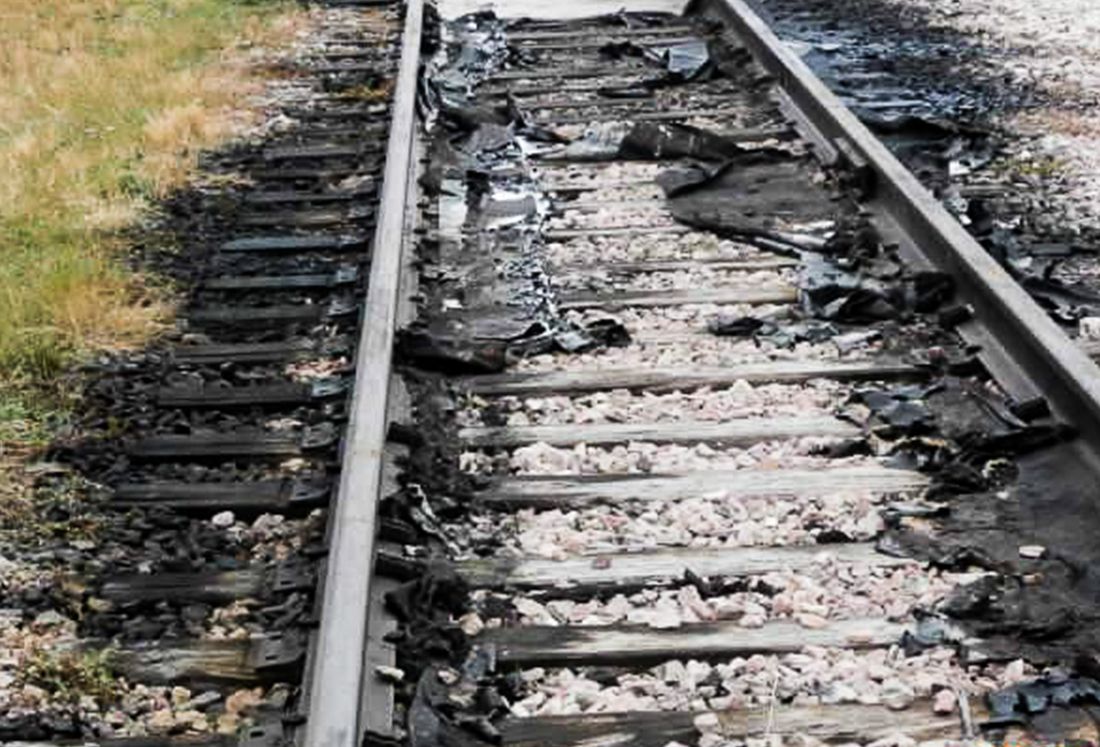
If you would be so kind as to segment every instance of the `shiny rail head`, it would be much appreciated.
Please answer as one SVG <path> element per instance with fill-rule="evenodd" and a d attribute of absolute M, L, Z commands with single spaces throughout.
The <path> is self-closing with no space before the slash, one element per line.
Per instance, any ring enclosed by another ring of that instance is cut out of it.
<path fill-rule="evenodd" d="M 832 150 L 838 157 L 872 172 L 874 190 L 868 201 L 878 228 L 928 263 L 955 276 L 959 296 L 975 308 L 975 319 L 959 327 L 960 333 L 983 347 L 981 357 L 996 379 L 1021 401 L 1040 394 L 1049 398 L 1053 413 L 1078 431 L 1093 453 L 1100 459 L 1100 369 L 978 243 L 921 183 L 768 26 L 745 0 L 692 0 L 685 11 L 686 15 L 713 18 L 724 22 L 760 63 L 778 82 L 805 134 L 821 150 Z"/>
<path fill-rule="evenodd" d="M 367 697 L 375 681 L 366 656 L 373 583 L 377 508 L 382 482 L 382 452 L 386 434 L 392 357 L 398 306 L 409 182 L 416 123 L 416 91 L 424 13 L 424 0 L 409 0 L 405 5 L 401 58 L 391 112 L 391 132 L 396 134 L 388 139 L 381 199 L 378 210 L 367 296 L 362 311 L 353 398 L 343 447 L 340 482 L 335 498 L 326 573 L 324 579 L 320 627 L 313 638 L 303 701 L 307 716 L 298 742 L 306 747 L 356 747 L 363 742 L 365 714 L 374 706 Z"/>

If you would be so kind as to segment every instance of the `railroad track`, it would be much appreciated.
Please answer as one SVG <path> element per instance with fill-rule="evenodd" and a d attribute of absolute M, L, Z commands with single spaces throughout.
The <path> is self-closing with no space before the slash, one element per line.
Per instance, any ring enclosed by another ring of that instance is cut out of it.
<path fill-rule="evenodd" d="M 333 531 L 331 506 L 346 489 L 355 489 L 356 469 L 342 470 L 341 444 L 359 442 L 354 384 L 357 352 L 368 350 L 359 319 L 371 304 L 367 289 L 369 273 L 390 271 L 371 246 L 392 236 L 394 169 L 407 169 L 406 139 L 388 140 L 391 123 L 408 131 L 418 46 L 402 46 L 402 34 L 420 35 L 420 15 L 395 3 L 332 2 L 313 10 L 314 24 L 288 79 L 269 91 L 266 137 L 209 156 L 203 172 L 210 177 L 197 198 L 170 207 L 190 222 L 178 235 L 180 274 L 191 289 L 180 311 L 179 330 L 140 355 L 109 360 L 92 379 L 86 396 L 92 439 L 60 452 L 85 476 L 107 488 L 103 504 L 68 516 L 75 537 L 83 521 L 92 524 L 95 540 L 78 540 L 55 557 L 53 579 L 26 590 L 6 581 L 6 607 L 50 608 L 33 623 L 41 633 L 73 625 L 49 654 L 75 650 L 69 665 L 77 673 L 97 662 L 124 681 L 114 695 L 75 704 L 65 691 L 55 700 L 32 688 L 5 703 L 3 740 L 100 739 L 105 742 L 234 743 L 238 739 L 275 744 L 289 737 L 311 705 L 300 685 L 316 657 L 327 532 Z"/>
<path fill-rule="evenodd" d="M 444 22 L 415 0 L 403 7 L 343 11 L 291 135 L 245 165 L 253 180 L 184 317 L 192 331 L 167 361 L 144 428 L 115 472 L 113 504 L 175 521 L 222 522 L 255 515 L 308 516 L 297 553 L 214 573 L 195 557 L 104 579 L 93 595 L 131 612 L 151 603 L 226 605 L 257 596 L 268 598 L 247 641 L 125 640 L 114 661 L 139 682 L 290 685 L 289 696 L 254 709 L 244 740 L 336 747 L 361 743 L 555 745 L 739 744 L 781 738 L 884 745 L 962 739 L 1096 739 L 1088 668 L 1037 676 L 1089 651 L 1076 627 L 1042 628 L 1037 599 L 1068 610 L 1076 588 L 1059 574 L 1075 560 L 1051 547 L 1029 501 L 1037 488 L 1058 492 L 1052 466 L 1089 473 L 1100 410 L 1095 366 L 740 0 L 703 1 L 681 16 L 627 13 L 567 21 L 506 22 L 486 15 Z M 392 92 L 383 103 L 350 106 L 325 95 L 362 84 Z M 348 13 L 372 29 L 347 32 Z M 374 45 L 402 38 L 400 54 Z"/>

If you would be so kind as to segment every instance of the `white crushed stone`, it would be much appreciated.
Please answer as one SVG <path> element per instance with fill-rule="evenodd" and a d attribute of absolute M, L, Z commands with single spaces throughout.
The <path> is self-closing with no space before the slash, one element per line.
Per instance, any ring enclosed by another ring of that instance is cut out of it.
<path fill-rule="evenodd" d="M 346 357 L 340 356 L 308 361 L 300 361 L 288 364 L 284 370 L 288 378 L 297 383 L 310 383 L 330 379 L 342 373 L 346 373 L 352 366 L 351 361 Z"/>
<path fill-rule="evenodd" d="M 245 640 L 255 635 L 264 632 L 256 624 L 247 622 L 253 617 L 255 608 L 262 606 L 261 601 L 250 599 L 236 600 L 225 606 L 214 608 L 207 619 L 207 625 L 201 637 L 210 640 Z"/>
<path fill-rule="evenodd" d="M 1100 225 L 1100 130 L 1094 93 L 1100 85 L 1100 5 L 1086 0 L 968 0 L 964 3 L 944 3 L 937 0 L 891 0 L 900 9 L 920 9 L 934 26 L 958 30 L 982 44 L 983 62 L 1004 72 L 1006 88 L 1018 83 L 1027 87 L 1037 86 L 1054 98 L 1052 105 L 1001 115 L 1002 124 L 1029 139 L 1012 156 L 1019 164 L 1053 162 L 1058 173 L 1055 201 L 1060 214 L 1058 228 Z"/>
<path fill-rule="evenodd" d="M 689 421 L 719 421 L 758 417 L 826 415 L 847 399 L 850 389 L 847 385 L 829 379 L 818 379 L 802 384 L 754 384 L 741 380 L 726 388 L 714 389 L 707 387 L 685 392 L 656 393 L 644 392 L 637 394 L 621 389 L 577 397 L 553 396 L 523 398 L 508 395 L 491 401 L 510 426 L 600 423 L 647 423 Z M 476 397 L 456 416 L 461 426 L 482 426 L 482 411 L 490 402 Z"/>
<path fill-rule="evenodd" d="M 879 511 L 890 502 L 886 497 L 865 492 L 839 491 L 818 496 L 795 498 L 771 495 L 740 497 L 691 498 L 678 501 L 658 501 L 570 510 L 522 510 L 505 522 L 489 515 L 472 520 L 463 530 L 501 543 L 500 555 L 521 555 L 560 559 L 572 556 L 629 550 L 637 551 L 666 547 L 716 548 L 814 545 L 823 531 L 839 531 L 857 542 L 874 539 L 885 527 Z"/>
<path fill-rule="evenodd" d="M 619 162 L 571 164 L 567 166 L 535 165 L 531 170 L 532 176 L 537 179 L 558 183 L 567 182 L 578 185 L 591 181 L 654 181 L 659 174 L 668 167 L 669 163 L 655 162 L 626 162 Z"/>
<path fill-rule="evenodd" d="M 599 265 L 610 262 L 678 260 L 701 260 L 712 259 L 739 260 L 775 257 L 750 245 L 718 238 L 712 234 L 700 232 L 692 232 L 679 235 L 658 234 L 630 236 L 602 236 L 578 237 L 563 241 L 550 242 L 546 246 L 548 260 L 553 264 L 582 264 Z"/>
<path fill-rule="evenodd" d="M 565 209 L 560 216 L 552 216 L 545 221 L 544 228 L 549 230 L 586 228 L 593 229 L 628 227 L 670 227 L 679 225 L 672 216 L 668 208 L 664 206 L 648 206 L 615 205 L 608 207 L 591 210 L 585 209 Z"/>
<path fill-rule="evenodd" d="M 542 474 L 606 474 L 687 473 L 706 470 L 748 470 L 821 469 L 880 465 L 880 461 L 874 457 L 858 456 L 832 459 L 817 455 L 839 440 L 831 437 L 805 436 L 791 439 L 759 442 L 748 447 L 718 446 L 713 447 L 705 443 L 681 444 L 658 444 L 640 441 L 608 446 L 593 446 L 582 443 L 569 447 L 555 447 L 542 442 L 498 452 L 496 457 L 481 450 L 467 450 L 460 455 L 460 469 L 472 474 L 499 472 L 498 460 L 506 460 L 506 471 L 521 475 Z"/>
<path fill-rule="evenodd" d="M 797 281 L 797 271 L 793 268 L 751 271 L 719 269 L 712 269 L 704 265 L 690 270 L 683 270 L 621 274 L 595 268 L 579 272 L 556 273 L 553 281 L 560 291 L 595 290 L 609 292 L 628 290 L 652 290 L 656 291 L 675 290 L 693 290 L 731 288 L 758 290 L 794 286 Z"/>
<path fill-rule="evenodd" d="M 647 200 L 662 200 L 665 196 L 660 187 L 653 183 L 642 183 L 634 185 L 604 186 L 595 187 L 579 193 L 573 193 L 576 201 L 593 202 L 609 202 Z M 558 198 L 555 203 L 563 207 L 568 207 L 573 200 L 566 198 Z M 549 183 L 544 183 L 542 187 L 554 194 L 556 185 Z"/>
<path fill-rule="evenodd" d="M 649 589 L 628 595 L 617 594 L 608 599 L 541 599 L 533 595 L 512 596 L 482 590 L 474 593 L 474 603 L 484 609 L 485 602 L 493 597 L 513 607 L 518 625 L 551 625 L 606 626 L 618 624 L 644 625 L 656 628 L 674 628 L 686 624 L 720 621 L 737 621 L 746 627 L 757 627 L 771 620 L 794 620 L 807 627 L 836 620 L 884 618 L 899 622 L 911 620 L 914 609 L 931 610 L 959 581 L 960 574 L 942 574 L 915 564 L 898 568 L 866 568 L 826 561 L 811 571 L 802 573 L 787 571 L 771 573 L 749 579 L 749 590 L 703 597 L 695 586 L 688 585 L 675 589 Z M 497 618 L 489 618 L 482 624 L 497 628 L 504 622 Z"/>
<path fill-rule="evenodd" d="M 837 742 L 827 743 L 809 734 L 795 733 L 754 737 L 740 739 L 728 738 L 716 732 L 702 733 L 693 747 L 829 747 Z M 963 739 L 935 739 L 919 741 L 900 732 L 892 732 L 868 742 L 845 741 L 840 747 L 1004 747 L 1004 741 L 991 742 L 983 738 Z M 953 705 L 956 699 L 955 693 L 945 690 L 936 692 L 936 699 L 949 695 Z M 671 742 L 663 747 L 688 747 L 675 742 Z"/>
<path fill-rule="evenodd" d="M 793 707 L 847 703 L 884 704 L 896 709 L 909 708 L 917 698 L 931 698 L 938 690 L 959 688 L 975 697 L 1009 684 L 1003 665 L 961 667 L 952 648 L 935 648 L 908 658 L 897 648 L 857 651 L 807 646 L 800 652 L 778 656 L 756 655 L 713 665 L 705 662 L 672 660 L 644 672 L 621 674 L 610 687 L 588 678 L 582 670 L 534 668 L 522 672 L 529 694 L 511 705 L 512 716 L 521 717 L 628 711 L 674 711 L 743 709 L 767 705 L 774 697 Z"/>
<path fill-rule="evenodd" d="M 641 369 L 656 367 L 682 368 L 699 367 L 721 367 L 781 361 L 841 360 L 842 356 L 832 341 L 821 343 L 799 342 L 791 349 L 774 346 L 770 341 L 762 341 L 759 346 L 753 340 L 700 336 L 694 339 L 683 341 L 647 341 L 633 342 L 627 346 L 602 349 L 590 353 L 570 354 L 549 353 L 532 356 L 517 362 L 513 370 L 520 372 L 600 370 L 614 368 Z M 862 357 L 874 347 L 870 345 L 857 351 L 858 357 Z"/>
<path fill-rule="evenodd" d="M 70 668 L 94 666 L 75 648 L 79 640 L 77 622 L 54 610 L 42 612 L 29 622 L 24 622 L 20 610 L 7 610 L 0 617 L 0 647 L 4 652 L 0 665 L 0 715 L 14 721 L 33 714 L 42 717 L 75 721 L 101 738 L 171 734 L 192 735 L 214 732 L 233 734 L 250 719 L 251 709 L 265 701 L 274 703 L 281 696 L 275 691 L 286 687 L 280 686 L 265 694 L 263 689 L 234 691 L 224 700 L 221 694 L 210 691 L 191 690 L 185 687 L 152 686 L 129 682 L 122 678 L 103 684 L 107 691 L 91 694 L 51 688 L 36 680 L 31 662 L 40 667 L 51 661 L 67 661 Z M 31 583 L 30 577 L 5 575 L 5 582 Z M 217 621 L 224 608 L 214 611 L 213 620 Z M 232 615 L 227 611 L 220 619 L 224 623 Z M 245 632 L 235 638 L 248 638 Z M 207 710 L 217 703 L 217 710 Z"/>

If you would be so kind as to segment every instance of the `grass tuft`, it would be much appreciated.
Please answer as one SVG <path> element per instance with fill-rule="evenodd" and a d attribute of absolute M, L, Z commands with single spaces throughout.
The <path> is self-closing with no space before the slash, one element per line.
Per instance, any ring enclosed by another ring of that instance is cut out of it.
<path fill-rule="evenodd" d="M 0 174 L 0 335 L 0 388 L 12 389 L 12 382 L 40 384 L 54 378 L 77 353 L 99 347 L 119 348 L 139 344 L 157 330 L 170 309 L 162 292 L 153 291 L 124 265 L 120 229 L 135 224 L 150 201 L 169 192 L 193 172 L 199 150 L 226 137 L 239 122 L 233 113 L 262 77 L 261 65 L 249 61 L 249 51 L 291 32 L 299 19 L 288 0 L 5 0 L 0 9 Z M 0 411 L 0 441 L 3 437 L 4 413 Z"/>
<path fill-rule="evenodd" d="M 82 696 L 90 696 L 102 703 L 110 703 L 117 700 L 119 692 L 116 676 L 109 666 L 110 650 L 91 652 L 62 651 L 58 652 L 38 648 L 22 663 L 21 678 L 23 683 L 40 687 L 56 699 L 75 702 Z"/>

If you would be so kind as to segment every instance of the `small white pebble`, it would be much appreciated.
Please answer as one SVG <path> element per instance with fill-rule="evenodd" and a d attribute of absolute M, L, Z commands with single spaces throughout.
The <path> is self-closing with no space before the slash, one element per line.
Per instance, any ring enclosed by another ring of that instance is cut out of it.
<path fill-rule="evenodd" d="M 820 629 L 828 626 L 828 621 L 823 617 L 819 615 L 811 613 L 801 613 L 796 616 L 796 620 L 802 627 L 810 629 Z"/>
<path fill-rule="evenodd" d="M 464 634 L 470 637 L 478 636 L 485 629 L 485 624 L 479 615 L 472 612 L 464 615 L 458 620 L 459 625 Z"/>
<path fill-rule="evenodd" d="M 403 682 L 404 676 L 404 671 L 396 667 L 382 665 L 375 667 L 375 673 L 383 680 L 395 683 Z"/>
<path fill-rule="evenodd" d="M 707 733 L 716 731 L 719 726 L 719 719 L 717 714 L 713 713 L 702 713 L 695 717 L 693 721 L 696 730 L 702 733 Z"/>
<path fill-rule="evenodd" d="M 763 615 L 748 614 L 741 617 L 739 622 L 740 627 L 747 628 L 762 628 L 766 621 Z"/>
<path fill-rule="evenodd" d="M 1079 337 L 1085 340 L 1100 340 L 1100 317 L 1084 317 L 1079 320 Z"/>
<path fill-rule="evenodd" d="M 956 694 L 951 689 L 941 689 L 936 693 L 933 703 L 933 711 L 938 714 L 949 714 L 955 711 L 957 700 Z"/>
<path fill-rule="evenodd" d="M 1014 684 L 1021 681 L 1025 678 L 1025 663 L 1023 659 L 1017 659 L 1006 665 L 1003 676 L 1005 684 Z"/>
<path fill-rule="evenodd" d="M 211 519 L 211 523 L 215 526 L 221 528 L 227 528 L 233 525 L 235 521 L 235 514 L 231 511 L 224 511 L 214 515 Z"/>

